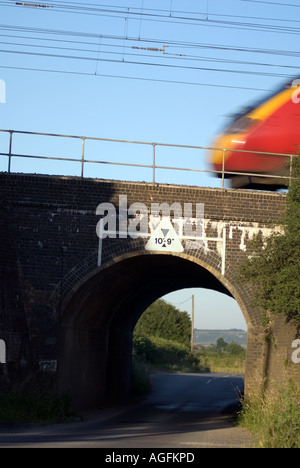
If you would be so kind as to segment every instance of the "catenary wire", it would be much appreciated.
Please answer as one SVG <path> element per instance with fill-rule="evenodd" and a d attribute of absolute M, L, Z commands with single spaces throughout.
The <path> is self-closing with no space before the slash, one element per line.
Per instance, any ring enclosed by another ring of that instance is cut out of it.
<path fill-rule="evenodd" d="M 133 65 L 150 66 L 155 67 L 177 69 L 181 69 L 199 71 L 204 71 L 228 73 L 259 76 L 276 77 L 289 78 L 291 74 L 286 74 L 269 72 L 265 72 L 245 70 L 240 70 L 226 69 L 203 67 L 189 66 L 185 66 L 170 64 L 150 62 L 145 62 L 128 60 L 122 59 L 124 60 L 107 59 L 101 58 L 100 62 L 115 63 Z M 96 57 L 88 57 L 68 55 L 64 55 L 21 51 L 0 49 L 0 53 L 6 53 L 24 55 L 28 55 L 37 57 L 41 57 L 65 59 L 77 60 L 90 61 L 96 61 L 100 60 Z"/>
<path fill-rule="evenodd" d="M 103 57 L 99 60 L 99 43 L 97 58 L 81 56 L 68 56 L 56 54 L 42 54 L 25 51 L 3 50 L 2 53 L 26 54 L 24 55 L 40 56 L 44 55 L 44 57 L 85 60 L 93 60 L 110 62 L 115 63 L 122 63 L 138 65 L 186 69 L 193 70 L 199 70 L 223 72 L 229 73 L 250 74 L 264 76 L 268 76 L 289 77 L 290 75 L 275 73 L 266 73 L 254 71 L 221 69 L 204 67 L 195 67 L 180 65 L 180 66 L 168 63 L 139 62 L 128 60 L 113 60 L 103 59 Z M 196 47 L 207 48 L 222 50 L 233 50 L 237 52 L 241 51 L 263 53 L 283 55 L 287 55 L 296 57 L 297 52 L 289 51 L 282 51 L 258 49 L 249 49 L 238 47 L 234 48 L 221 46 L 187 43 L 182 42 L 180 47 Z M 233 63 L 243 65 L 252 65 L 281 67 L 281 65 L 271 64 L 263 64 L 256 62 L 236 61 L 209 57 L 187 56 L 185 58 L 181 58 L 181 61 L 186 60 L 194 60 L 209 61 Z M 17 31 L 33 32 L 37 34 L 43 33 L 49 35 L 56 35 L 61 36 L 71 34 L 67 31 L 51 30 L 43 30 L 43 28 L 30 28 L 14 27 L 3 25 L 3 30 L 13 31 L 9 28 L 16 28 Z M 73 36 L 82 37 L 91 37 L 99 39 L 102 39 L 103 35 L 80 33 L 72 33 Z M 124 46 L 125 41 L 130 40 L 124 36 L 119 38 L 124 41 L 123 48 L 128 50 L 131 46 Z M 118 45 L 102 44 L 102 47 L 118 47 Z M 139 54 L 129 54 L 126 51 L 126 56 L 130 55 L 134 57 L 139 57 L 143 55 Z M 26 44 L 28 45 L 22 44 L 23 47 L 43 47 L 39 45 L 37 46 Z M 73 5 L 83 5 L 78 3 L 64 2 L 64 4 Z M 292 69 L 297 67 L 282 65 L 282 67 Z M 50 39 L 38 38 L 34 38 L 37 40 L 48 40 Z M 44 48 L 55 49 L 51 46 L 44 46 Z M 156 43 L 164 43 L 169 41 L 156 41 Z M 154 58 L 154 56 L 150 56 L 147 53 L 147 58 Z M 143 12 L 139 11 L 138 13 L 140 18 Z M 117 53 L 110 51 L 112 52 L 107 52 L 115 55 Z M 86 50 L 86 52 L 92 53 L 93 51 Z M 106 53 L 101 49 L 101 54 Z M 270 25 L 258 25 L 268 27 Z M 67 48 L 61 48 L 62 52 Z M 148 41 L 154 43 L 150 38 Z M 292 28 L 293 31 L 298 29 L 296 28 Z M 247 28 L 250 23 L 246 23 Z M 163 10 L 153 10 L 156 11 L 165 11 Z M 79 44 L 83 41 L 77 41 Z M 177 42 L 177 48 L 180 42 Z M 51 3 L 59 3 L 55 1 Z M 215 15 L 218 16 L 225 16 L 223 15 Z M 172 42 L 175 46 L 175 41 Z M 81 8 L 88 8 L 86 6 Z M 115 7 L 120 9 L 122 7 Z M 183 14 L 186 12 L 179 12 Z M 13 43 L 10 45 L 17 45 Z M 231 24 L 233 22 L 227 22 Z M 170 54 L 164 54 L 167 56 Z M 231 17 L 232 15 L 227 15 Z M 194 20 L 194 18 L 189 19 Z M 51 39 L 52 41 L 56 39 Z M 85 50 L 80 51 L 85 52 Z"/>
<path fill-rule="evenodd" d="M 186 22 L 190 24 L 200 24 L 203 26 L 216 26 L 226 28 L 248 29 L 257 31 L 262 30 L 268 32 L 273 32 L 291 34 L 298 34 L 300 30 L 299 28 L 293 28 L 285 26 L 277 26 L 255 23 L 233 21 L 204 18 L 198 18 L 183 16 L 178 16 L 172 15 L 171 17 L 157 13 L 134 12 L 129 9 L 123 11 L 115 10 L 110 7 L 99 9 L 99 15 L 109 17 L 124 17 L 124 15 L 140 20 L 141 17 L 146 17 L 148 21 L 165 22 L 174 22 L 182 24 Z M 86 7 L 81 7 L 80 13 L 82 13 L 82 9 L 88 10 Z M 5 6 L 17 6 L 12 3 Z M 84 13 L 95 15 L 95 10 L 91 13 Z M 68 13 L 75 13 L 69 10 Z M 215 16 L 225 16 L 221 14 Z"/>
<path fill-rule="evenodd" d="M 228 63 L 232 64 L 271 67 L 291 69 L 299 69 L 299 66 L 287 65 L 280 64 L 244 61 L 213 57 L 207 57 L 194 55 L 178 54 L 170 54 L 164 51 L 164 55 L 173 60 L 188 61 L 202 61 L 209 62 Z M 97 60 L 102 61 L 99 57 L 99 44 L 95 43 L 86 43 L 98 48 L 97 50 L 87 49 L 88 48 L 68 47 L 59 47 L 51 45 L 27 44 L 15 42 L 6 42 L 0 40 L 0 44 L 7 45 L 41 49 L 52 49 L 61 51 L 84 52 L 97 54 Z M 132 53 L 132 49 L 139 49 L 139 47 L 129 46 L 114 44 L 109 44 L 101 43 L 102 48 L 101 54 L 107 54 L 124 56 L 124 49 L 126 49 L 126 56 L 140 57 L 144 57 L 144 54 Z M 103 50 L 104 47 L 109 48 L 113 47 L 115 49 L 119 48 L 123 51 L 117 52 L 110 50 Z M 156 58 L 156 56 L 148 54 L 146 58 Z M 66 41 L 62 41 L 56 40 L 56 42 L 62 42 L 65 44 Z M 25 39 L 37 39 L 35 38 L 30 38 L 22 37 Z M 84 43 L 73 41 L 77 44 L 82 44 Z M 0 50 L 0 52 L 10 52 L 10 50 L 6 51 Z M 25 53 L 24 51 L 19 53 Z M 28 54 L 32 54 L 29 51 Z M 85 57 L 81 58 L 85 60 Z"/>
<path fill-rule="evenodd" d="M 128 76 L 112 74 L 104 74 L 84 72 L 73 71 L 65 70 L 60 70 L 42 69 L 26 67 L 17 67 L 4 65 L 0 65 L 0 69 L 6 69 L 24 71 L 28 71 L 41 72 L 62 74 L 69 75 L 87 76 L 91 77 L 93 76 L 97 77 L 110 78 L 125 79 L 142 81 L 151 82 L 168 83 L 172 84 L 189 85 L 232 89 L 239 90 L 262 91 L 268 91 L 270 89 L 264 88 L 241 86 L 227 85 L 223 83 L 204 83 L 188 81 L 178 80 L 172 80 L 149 78 L 133 76 Z"/>
<path fill-rule="evenodd" d="M 299 8 L 300 6 L 300 5 L 294 4 L 290 4 L 274 2 L 270 2 L 259 0 L 241 0 L 243 1 L 251 3 L 257 3 L 270 5 L 274 5 L 288 7 L 294 7 Z"/>
<path fill-rule="evenodd" d="M 273 55 L 278 55 L 296 57 L 300 57 L 300 52 L 274 49 L 270 49 L 236 46 L 231 46 L 223 44 L 210 44 L 191 42 L 177 41 L 166 39 L 158 39 L 130 37 L 80 32 L 61 30 L 46 29 L 11 25 L 6 25 L 0 24 L 0 31 L 20 32 L 27 33 L 40 34 L 52 36 L 64 36 L 64 39 L 58 39 L 38 37 L 0 34 L 0 36 L 5 36 L 13 38 L 25 38 L 43 41 L 61 41 L 66 42 L 65 36 L 94 39 L 98 41 L 104 39 L 120 41 L 128 41 L 140 43 L 163 44 L 176 47 L 185 48 L 196 48 L 226 51 L 230 51 L 246 53 L 253 53 Z M 81 44 L 83 41 L 69 41 L 68 42 Z M 84 43 L 87 44 L 94 44 L 92 43 Z"/>

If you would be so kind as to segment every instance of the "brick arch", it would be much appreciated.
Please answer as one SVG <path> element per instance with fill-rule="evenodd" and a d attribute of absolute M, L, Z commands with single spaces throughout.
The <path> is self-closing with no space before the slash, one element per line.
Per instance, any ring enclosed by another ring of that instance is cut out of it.
<path fill-rule="evenodd" d="M 191 287 L 199 287 L 208 288 L 228 294 L 237 300 L 248 324 L 254 321 L 246 301 L 243 298 L 243 289 L 239 289 L 224 276 L 213 266 L 199 256 L 191 255 L 192 251 L 180 254 L 151 252 L 139 249 L 123 254 L 108 261 L 99 268 L 94 269 L 72 289 L 64 303 L 61 324 L 60 355 L 60 386 L 74 394 L 75 406 L 103 404 L 108 394 L 113 401 L 129 392 L 132 345 L 132 333 L 138 319 L 150 304 L 160 297 L 175 290 Z M 211 260 L 218 261 L 216 253 L 212 253 Z M 230 264 L 226 269 L 230 273 Z"/>
<path fill-rule="evenodd" d="M 98 259 L 98 251 L 93 252 L 64 275 L 62 284 L 58 284 L 50 299 L 53 309 L 63 309 L 78 288 L 92 277 L 117 263 L 134 256 L 144 256 L 156 254 L 145 250 L 145 241 L 139 238 L 138 239 L 118 240 L 114 242 L 109 241 L 104 244 L 102 263 L 101 267 L 96 266 Z M 219 282 L 222 286 L 222 292 L 229 294 L 236 299 L 241 309 L 246 321 L 247 325 L 251 325 L 256 326 L 260 325 L 260 314 L 258 310 L 253 308 L 253 292 L 249 286 L 240 284 L 237 279 L 237 267 L 232 265 L 232 263 L 226 259 L 226 264 L 225 275 L 221 275 L 221 270 L 222 258 L 213 250 L 206 251 L 203 249 L 196 250 L 187 250 L 183 253 L 160 252 L 161 255 L 171 255 L 186 259 L 199 265 L 212 274 Z"/>
<path fill-rule="evenodd" d="M 201 251 L 190 250 L 183 253 L 159 253 L 159 255 L 170 255 L 188 260 L 199 265 L 212 274 L 222 286 L 211 288 L 232 296 L 238 303 L 244 316 L 246 323 L 255 325 L 259 324 L 259 315 L 253 307 L 252 302 L 253 292 L 248 285 L 238 284 L 236 276 L 236 270 L 232 265 L 227 262 L 225 275 L 220 274 L 221 264 L 220 258 L 216 253 L 212 251 L 206 254 Z M 115 264 L 126 260 L 132 257 L 141 256 L 146 257 L 153 254 L 153 252 L 148 252 L 143 249 L 132 250 L 128 252 L 126 248 L 125 253 L 121 253 L 118 257 L 112 259 L 106 258 L 107 261 L 100 267 L 94 267 L 97 260 L 97 251 L 81 262 L 66 274 L 63 280 L 63 284 L 58 286 L 55 292 L 52 296 L 52 303 L 57 305 L 58 302 L 62 302 L 62 310 L 66 305 L 77 290 L 91 278 Z M 62 290 L 62 298 L 60 296 Z"/>

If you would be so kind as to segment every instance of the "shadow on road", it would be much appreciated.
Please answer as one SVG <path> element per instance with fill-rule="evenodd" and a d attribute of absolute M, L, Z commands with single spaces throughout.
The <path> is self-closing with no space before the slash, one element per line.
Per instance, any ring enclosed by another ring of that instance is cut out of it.
<path fill-rule="evenodd" d="M 152 377 L 153 393 L 146 398 L 129 400 L 118 406 L 88 413 L 85 420 L 81 422 L 56 425 L 50 426 L 0 427 L 0 447 L 77 447 L 88 448 L 92 447 L 103 448 L 193 448 L 226 447 L 231 448 L 248 446 L 250 440 L 248 434 L 241 429 L 234 426 L 231 418 L 233 408 L 237 407 L 239 394 L 243 389 L 243 378 L 237 375 L 227 374 L 157 374 Z"/>

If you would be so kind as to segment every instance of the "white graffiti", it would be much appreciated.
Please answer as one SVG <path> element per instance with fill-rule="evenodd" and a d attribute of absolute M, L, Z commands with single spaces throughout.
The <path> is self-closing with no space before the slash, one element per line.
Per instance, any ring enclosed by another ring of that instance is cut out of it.
<path fill-rule="evenodd" d="M 227 235 L 229 240 L 233 239 L 235 235 L 239 236 L 239 247 L 243 252 L 247 252 L 247 243 L 259 234 L 263 238 L 267 238 L 271 236 L 274 232 L 281 232 L 282 228 L 278 226 L 274 227 L 263 227 L 257 223 L 251 223 L 251 225 L 241 222 L 235 223 L 219 221 L 213 221 L 209 219 L 205 219 L 204 224 L 205 228 L 204 229 L 205 234 L 204 237 L 204 248 L 206 252 L 209 252 L 208 240 L 206 240 L 206 233 L 210 230 L 216 232 L 216 238 L 222 238 L 222 233 L 226 228 Z M 217 251 L 221 256 L 222 248 L 222 243 L 217 241 Z"/>
<path fill-rule="evenodd" d="M 6 362 L 6 345 L 4 341 L 5 340 L 0 340 L 0 364 L 5 364 Z"/>

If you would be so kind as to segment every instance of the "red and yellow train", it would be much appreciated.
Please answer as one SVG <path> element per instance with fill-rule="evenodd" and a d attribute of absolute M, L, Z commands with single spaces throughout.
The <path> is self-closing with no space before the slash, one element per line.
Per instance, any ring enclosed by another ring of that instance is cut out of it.
<path fill-rule="evenodd" d="M 278 176 L 288 176 L 287 164 L 290 160 L 289 155 L 300 154 L 300 77 L 282 85 L 278 90 L 236 116 L 226 129 L 219 135 L 214 143 L 214 148 L 226 149 L 227 151 L 215 150 L 211 152 L 211 163 L 216 171 L 221 171 L 217 174 L 221 177 L 224 163 L 225 177 L 232 179 L 232 187 L 263 188 L 267 186 L 269 190 L 274 190 L 287 185 L 288 179 L 283 179 Z"/>

